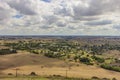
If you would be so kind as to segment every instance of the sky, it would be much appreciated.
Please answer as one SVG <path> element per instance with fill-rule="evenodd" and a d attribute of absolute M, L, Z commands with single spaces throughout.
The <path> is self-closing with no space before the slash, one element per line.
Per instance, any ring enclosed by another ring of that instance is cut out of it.
<path fill-rule="evenodd" d="M 112 35 L 119 36 L 120 36 L 120 0 L 0 0 L 0 35 L 109 35 L 114 36 Z"/>

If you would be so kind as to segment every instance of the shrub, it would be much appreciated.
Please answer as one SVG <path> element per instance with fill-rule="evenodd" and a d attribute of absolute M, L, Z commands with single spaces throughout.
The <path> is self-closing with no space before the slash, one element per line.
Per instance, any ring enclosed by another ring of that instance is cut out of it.
<path fill-rule="evenodd" d="M 14 75 L 12 73 L 8 73 L 8 75 Z"/>
<path fill-rule="evenodd" d="M 100 80 L 111 80 L 108 78 L 103 78 Z"/>
<path fill-rule="evenodd" d="M 55 53 L 51 52 L 49 53 L 45 53 L 44 56 L 51 58 L 57 58 L 62 57 L 60 53 Z"/>
<path fill-rule="evenodd" d="M 38 75 L 34 72 L 31 72 L 30 74 L 31 76 L 35 76 Z"/>
<path fill-rule="evenodd" d="M 118 80 L 116 78 L 112 78 L 112 80 Z"/>
<path fill-rule="evenodd" d="M 88 65 L 93 65 L 93 64 L 90 59 L 86 57 L 81 57 L 83 58 L 79 58 L 79 61 L 84 63 Z"/>
<path fill-rule="evenodd" d="M 0 55 L 4 55 L 9 54 L 17 53 L 17 51 L 13 49 L 0 49 Z"/>
<path fill-rule="evenodd" d="M 102 68 L 115 71 L 120 72 L 120 67 L 116 66 L 111 66 L 107 64 L 102 64 L 101 66 Z"/>
<path fill-rule="evenodd" d="M 92 56 L 92 58 L 96 60 L 97 62 L 101 63 L 105 62 L 104 58 L 101 58 L 96 56 Z"/>
<path fill-rule="evenodd" d="M 99 80 L 99 78 L 95 76 L 94 76 L 90 79 L 95 80 Z"/>

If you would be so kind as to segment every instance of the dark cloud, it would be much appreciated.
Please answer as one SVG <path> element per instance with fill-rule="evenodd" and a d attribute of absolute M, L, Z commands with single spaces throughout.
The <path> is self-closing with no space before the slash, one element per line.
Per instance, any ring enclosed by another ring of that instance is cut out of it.
<path fill-rule="evenodd" d="M 14 12 L 12 11 L 15 11 L 11 9 L 8 5 L 8 4 L 2 1 L 0 1 L 0 21 L 10 18 L 13 14 Z"/>
<path fill-rule="evenodd" d="M 110 20 L 101 20 L 103 21 L 98 21 L 86 22 L 85 25 L 94 26 L 100 26 L 105 25 L 112 24 L 112 21 Z"/>
<path fill-rule="evenodd" d="M 97 17 L 90 17 L 80 16 L 82 17 L 78 17 L 74 18 L 75 20 L 86 21 L 90 21 L 99 20 L 101 18 Z"/>
<path fill-rule="evenodd" d="M 64 1 L 60 7 L 56 8 L 55 14 L 65 16 L 70 16 L 74 18 L 74 20 L 90 20 L 91 17 L 93 17 L 102 15 L 110 13 L 113 13 L 114 10 L 114 12 L 116 11 L 120 11 L 120 4 L 119 6 L 120 0 L 82 0 L 78 1 L 73 1 L 77 3 L 70 4 L 73 2 L 71 1 Z"/>
<path fill-rule="evenodd" d="M 34 9 L 33 10 L 34 7 L 30 4 L 32 4 L 31 0 L 21 0 L 23 1 L 19 0 L 14 0 L 16 1 L 12 1 L 8 2 L 8 4 L 11 8 L 15 8 L 14 9 L 22 14 L 29 15 L 33 15 L 37 14 Z M 32 7 L 33 7 L 33 8 L 32 8 Z"/>
<path fill-rule="evenodd" d="M 74 30 L 79 29 L 74 26 L 68 26 L 69 29 Z"/>
<path fill-rule="evenodd" d="M 80 4 L 76 6 L 73 7 L 75 15 L 75 17 L 86 16 L 94 16 L 101 15 L 105 13 L 105 14 L 109 12 L 116 11 L 118 11 L 120 7 L 119 2 L 120 4 L 120 0 L 89 0 L 91 1 L 87 0 L 90 2 L 85 3 L 88 5 L 86 6 L 81 6 Z"/>
<path fill-rule="evenodd" d="M 113 25 L 113 28 L 119 30 L 120 30 L 120 24 L 116 24 L 118 25 Z"/>
<path fill-rule="evenodd" d="M 45 29 L 49 29 L 54 28 L 52 26 L 44 25 L 42 26 L 41 26 L 38 28 Z"/>
<path fill-rule="evenodd" d="M 0 21 L 6 19 L 10 17 L 9 11 L 4 9 L 2 10 L 0 10 Z M 7 13 L 8 13 L 8 14 L 7 15 Z"/>
<path fill-rule="evenodd" d="M 43 18 L 45 19 L 46 23 L 46 24 L 50 25 L 54 23 L 58 20 L 57 16 L 51 15 L 53 16 L 44 16 Z"/>
<path fill-rule="evenodd" d="M 66 25 L 66 22 L 62 21 L 59 21 L 55 24 L 59 27 L 66 27 L 67 23 Z"/>

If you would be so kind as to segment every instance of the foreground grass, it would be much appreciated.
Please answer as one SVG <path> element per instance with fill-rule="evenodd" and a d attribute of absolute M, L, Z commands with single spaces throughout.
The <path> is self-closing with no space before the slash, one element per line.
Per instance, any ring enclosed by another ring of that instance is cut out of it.
<path fill-rule="evenodd" d="M 27 76 L 21 77 L 23 76 L 19 77 L 13 77 L 15 76 L 10 77 L 12 76 L 9 76 L 5 77 L 0 77 L 0 80 L 50 80 L 48 78 L 37 76 Z"/>
<path fill-rule="evenodd" d="M 0 77 L 0 80 L 118 80 L 116 79 L 102 78 L 103 79 L 96 77 L 92 77 L 91 79 L 79 78 L 70 78 L 66 77 L 68 78 L 61 76 L 50 76 L 46 77 L 36 76 L 21 76 L 17 77 L 13 76 L 5 76 L 7 77 L 3 76 L 5 77 Z"/>

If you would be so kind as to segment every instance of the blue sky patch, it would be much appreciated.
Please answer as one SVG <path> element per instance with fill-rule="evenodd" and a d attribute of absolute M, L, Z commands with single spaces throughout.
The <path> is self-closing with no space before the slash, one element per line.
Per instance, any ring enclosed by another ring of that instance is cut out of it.
<path fill-rule="evenodd" d="M 18 18 L 18 19 L 24 16 L 21 15 L 16 15 L 12 17 L 17 18 Z"/>
<path fill-rule="evenodd" d="M 43 0 L 41 1 L 47 2 L 51 2 L 51 0 Z"/>

